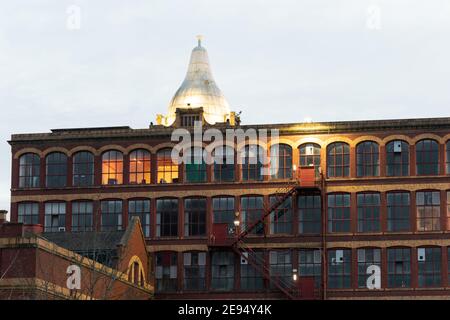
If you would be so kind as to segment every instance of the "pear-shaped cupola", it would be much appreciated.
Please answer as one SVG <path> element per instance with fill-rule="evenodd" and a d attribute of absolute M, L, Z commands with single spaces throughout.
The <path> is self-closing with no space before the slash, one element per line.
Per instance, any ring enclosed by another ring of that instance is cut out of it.
<path fill-rule="evenodd" d="M 220 89 L 218 87 L 212 75 L 207 51 L 202 45 L 202 37 L 198 35 L 198 45 L 192 51 L 188 68 L 187 73 L 184 80 L 170 102 L 167 116 L 161 118 L 161 124 L 168 126 L 172 125 L 176 121 L 177 115 L 177 109 L 179 109 L 178 113 L 185 113 L 191 110 L 201 110 L 205 121 L 209 124 L 222 123 L 229 121 L 231 113 L 229 105 Z"/>

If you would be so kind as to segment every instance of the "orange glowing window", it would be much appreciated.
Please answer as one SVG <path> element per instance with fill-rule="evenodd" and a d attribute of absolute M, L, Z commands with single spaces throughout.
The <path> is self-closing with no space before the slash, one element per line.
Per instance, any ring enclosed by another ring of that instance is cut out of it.
<path fill-rule="evenodd" d="M 130 155 L 130 165 L 129 169 L 130 175 L 130 184 L 151 184 L 151 166 L 150 153 L 145 150 L 134 150 Z"/>
<path fill-rule="evenodd" d="M 102 185 L 114 185 L 123 183 L 123 157 L 122 153 L 118 151 L 113 150 L 104 153 L 102 157 Z"/>
<path fill-rule="evenodd" d="M 164 149 L 157 152 L 157 183 L 171 183 L 178 182 L 178 165 L 172 161 L 171 154 L 171 149 Z"/>

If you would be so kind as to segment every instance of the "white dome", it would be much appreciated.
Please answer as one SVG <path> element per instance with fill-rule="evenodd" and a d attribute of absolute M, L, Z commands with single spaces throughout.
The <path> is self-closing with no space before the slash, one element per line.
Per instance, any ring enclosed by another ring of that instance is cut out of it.
<path fill-rule="evenodd" d="M 167 125 L 171 125 L 175 120 L 175 113 L 177 108 L 182 109 L 187 109 L 203 107 L 203 112 L 206 122 L 213 125 L 217 122 L 225 122 L 230 117 L 230 109 L 229 105 L 221 91 L 217 86 L 212 75 L 207 52 L 205 48 L 201 46 L 201 41 L 199 38 L 198 45 L 192 51 L 188 69 L 186 76 L 180 87 L 176 92 L 170 103 L 167 118 Z"/>

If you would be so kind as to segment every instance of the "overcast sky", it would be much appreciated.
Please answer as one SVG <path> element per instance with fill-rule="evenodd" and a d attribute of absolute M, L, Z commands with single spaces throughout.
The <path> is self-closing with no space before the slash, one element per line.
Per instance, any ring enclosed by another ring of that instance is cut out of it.
<path fill-rule="evenodd" d="M 450 1 L 446 0 L 270 0 L 95 0 L 48 0 L 0 0 L 0 208 L 9 209 L 10 167 L 10 149 L 7 141 L 12 133 L 47 132 L 53 128 L 128 125 L 134 128 L 146 128 L 158 113 L 165 113 L 168 103 L 184 77 L 191 49 L 196 45 L 195 35 L 202 34 L 205 38 L 203 44 L 207 48 L 216 81 L 235 111 L 241 111 L 244 124 L 298 122 L 308 117 L 316 121 L 450 116 Z M 80 28 L 77 29 L 76 11 L 80 8 Z"/>

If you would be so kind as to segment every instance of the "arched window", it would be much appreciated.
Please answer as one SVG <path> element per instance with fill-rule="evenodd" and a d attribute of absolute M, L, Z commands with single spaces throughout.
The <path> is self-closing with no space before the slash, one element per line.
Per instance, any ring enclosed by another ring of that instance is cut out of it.
<path fill-rule="evenodd" d="M 187 151 L 187 156 L 185 159 L 186 163 L 185 164 L 185 181 L 191 183 L 206 182 L 207 176 L 206 172 L 207 168 L 204 158 L 205 151 L 201 148 L 194 147 Z"/>
<path fill-rule="evenodd" d="M 449 174 L 450 174 L 450 139 L 448 142 L 447 140 L 446 147 L 446 173 Z"/>
<path fill-rule="evenodd" d="M 172 150 L 168 148 L 157 151 L 157 183 L 173 183 L 178 182 L 178 165 L 172 161 L 171 154 Z"/>
<path fill-rule="evenodd" d="M 379 147 L 377 143 L 372 141 L 366 141 L 358 144 L 356 149 L 357 157 L 357 177 L 374 176 L 379 176 Z"/>
<path fill-rule="evenodd" d="M 320 165 L 321 160 L 320 159 L 321 148 L 320 145 L 311 143 L 306 143 L 308 144 L 304 144 L 299 147 L 300 153 L 300 166 L 302 167 L 306 167 L 313 166 L 315 167 L 316 175 L 319 171 Z"/>
<path fill-rule="evenodd" d="M 104 153 L 102 157 L 102 185 L 114 185 L 123 183 L 123 155 L 120 151 L 112 150 Z"/>
<path fill-rule="evenodd" d="M 258 145 L 247 145 L 244 149 L 242 156 L 243 157 L 242 162 L 242 180 L 245 181 L 259 180 L 263 180 L 263 176 L 262 171 L 263 165 L 264 149 Z"/>
<path fill-rule="evenodd" d="M 221 182 L 225 182 L 234 181 L 235 177 L 235 164 L 234 155 L 235 153 L 233 148 L 229 146 L 221 146 L 223 147 L 218 147 L 214 149 L 213 155 L 214 159 L 214 181 Z"/>
<path fill-rule="evenodd" d="M 420 141 L 416 145 L 416 171 L 417 175 L 439 175 L 439 146 L 437 141 L 430 139 L 425 139 Z"/>
<path fill-rule="evenodd" d="M 350 148 L 348 144 L 343 142 L 336 142 L 331 144 L 327 148 L 327 173 L 328 177 L 348 177 L 350 169 Z"/>
<path fill-rule="evenodd" d="M 292 178 L 292 149 L 289 145 L 283 144 L 279 144 L 271 146 L 270 151 L 270 159 L 271 179 L 288 179 Z"/>
<path fill-rule="evenodd" d="M 409 144 L 404 141 L 390 141 L 386 146 L 386 176 L 409 176 Z"/>
<path fill-rule="evenodd" d="M 84 151 L 76 153 L 73 157 L 73 185 L 77 187 L 92 186 L 94 183 L 94 155 L 90 152 Z"/>
<path fill-rule="evenodd" d="M 67 156 L 64 154 L 59 152 L 55 152 L 50 154 L 46 156 L 46 187 L 65 187 L 67 183 Z"/>
<path fill-rule="evenodd" d="M 36 188 L 40 186 L 40 157 L 36 154 L 28 153 L 21 156 L 19 160 L 19 188 Z"/>
<path fill-rule="evenodd" d="M 151 184 L 151 166 L 150 153 L 146 150 L 140 149 L 134 151 L 130 153 L 130 161 L 129 168 L 130 180 L 130 184 Z"/>

